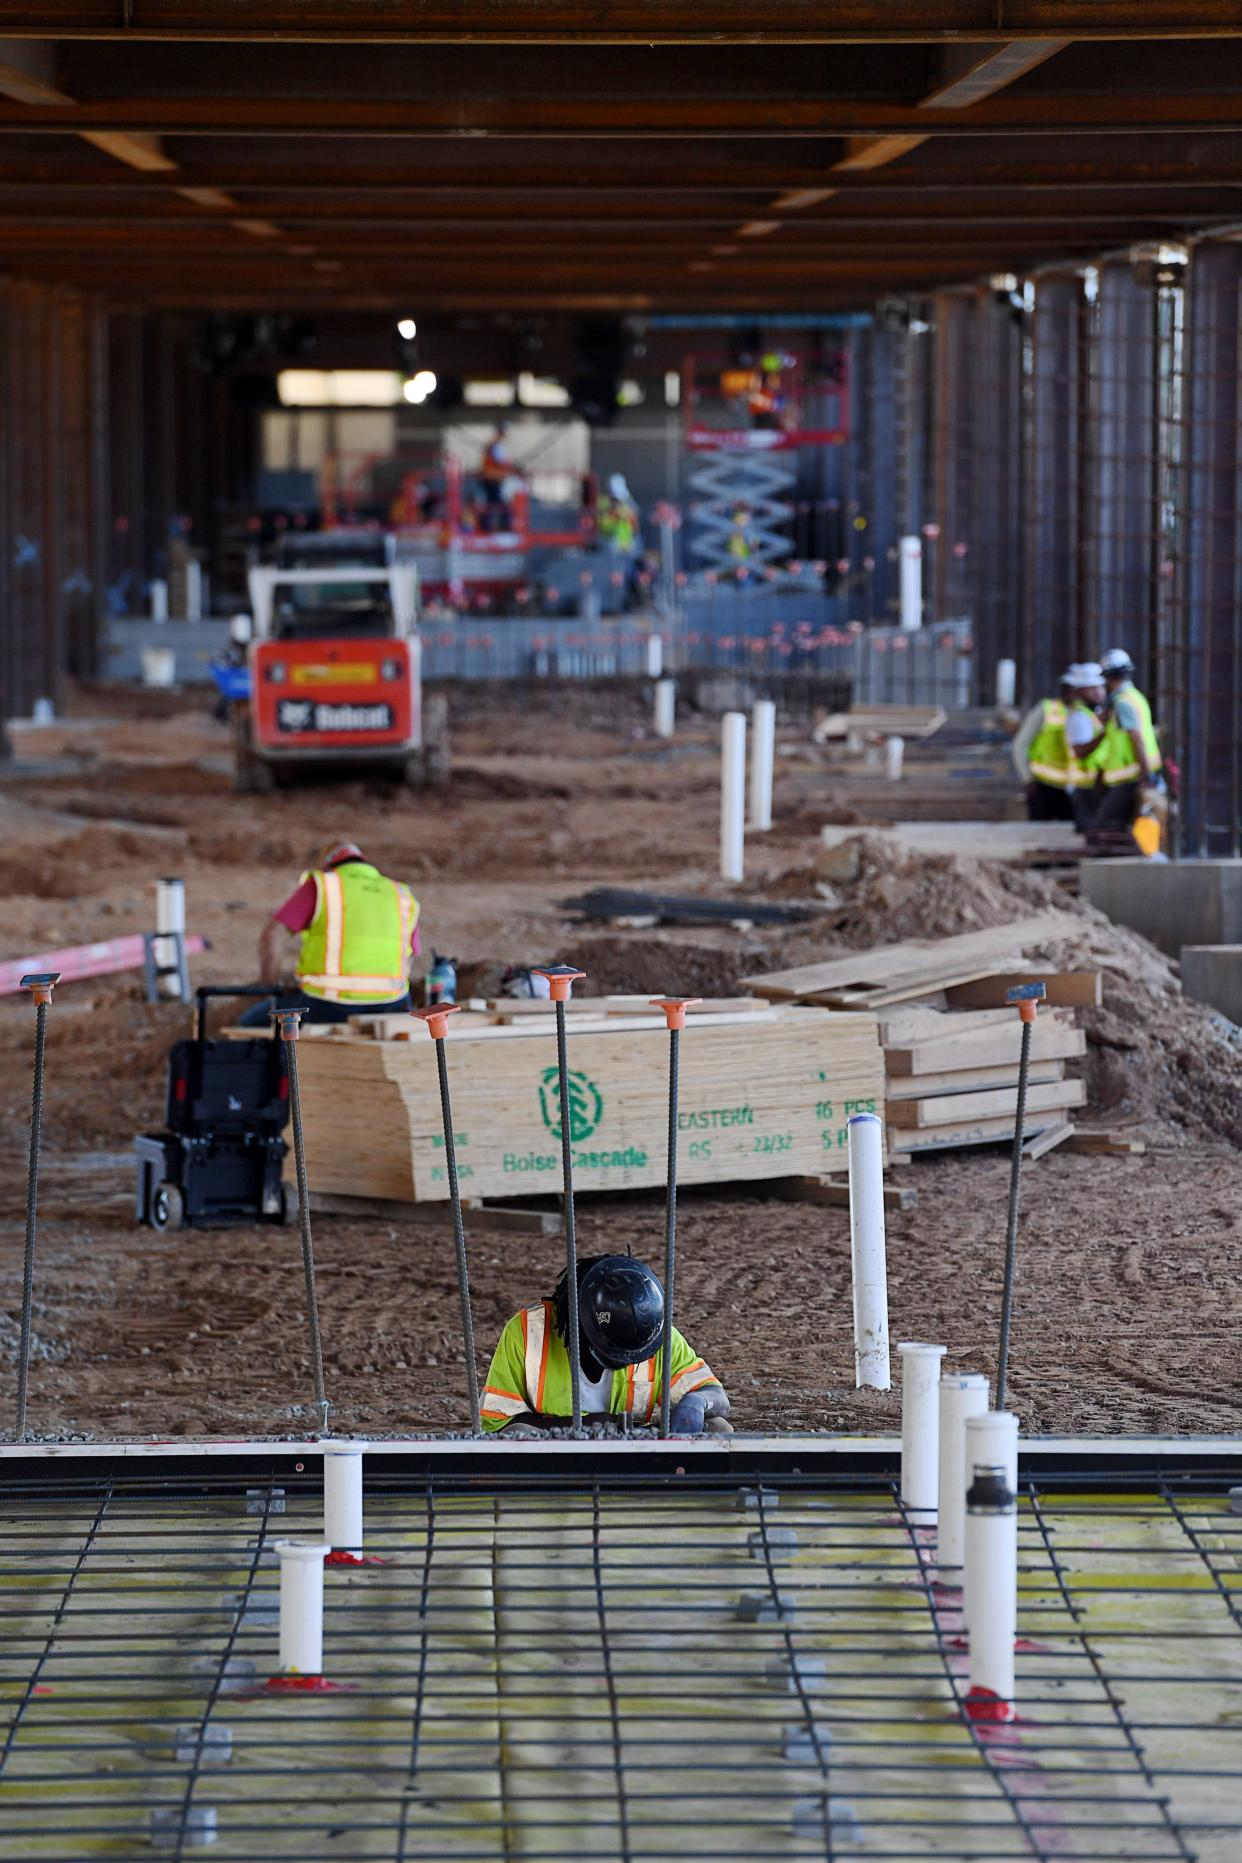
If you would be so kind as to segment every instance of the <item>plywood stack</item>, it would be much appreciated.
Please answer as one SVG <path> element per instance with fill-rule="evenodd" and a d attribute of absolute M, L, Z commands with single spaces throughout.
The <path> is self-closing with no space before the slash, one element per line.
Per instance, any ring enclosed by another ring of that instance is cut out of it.
<path fill-rule="evenodd" d="M 813 1175 L 846 1168 L 846 1121 L 854 1111 L 883 1111 L 883 1065 L 875 1017 L 748 1004 L 692 1011 L 681 1045 L 679 1178 L 684 1184 Z M 300 1048 L 300 1076 L 311 1192 L 416 1203 L 448 1197 L 434 1047 L 422 1026 L 409 1017 L 384 1017 L 307 1043 Z M 552 1006 L 508 1003 L 456 1015 L 447 1042 L 462 1192 L 472 1198 L 502 1198 L 560 1189 L 560 1109 Z M 663 1018 L 640 1001 L 582 1000 L 570 1014 L 569 1053 L 576 1187 L 586 1192 L 662 1185 L 666 1174 L 668 1041 Z"/>
<path fill-rule="evenodd" d="M 1011 1008 L 952 1011 L 910 1007 L 881 1013 L 886 1070 L 887 1128 L 890 1160 L 930 1150 L 1014 1138 L 1022 1025 Z M 1085 1054 L 1086 1037 L 1074 1024 L 1071 1008 L 1054 1008 L 1041 1014 L 1033 1031 L 1024 1130 L 1032 1137 L 1063 1125 L 1070 1132 L 1069 1113 L 1086 1099 L 1083 1081 L 1066 1077 L 1066 1063 Z"/>

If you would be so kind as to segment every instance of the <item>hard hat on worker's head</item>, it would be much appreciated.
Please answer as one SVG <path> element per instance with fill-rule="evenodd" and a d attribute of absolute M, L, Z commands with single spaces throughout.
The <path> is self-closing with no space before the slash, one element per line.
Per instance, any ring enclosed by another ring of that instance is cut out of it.
<path fill-rule="evenodd" d="M 1061 676 L 1059 683 L 1063 687 L 1077 688 L 1083 683 L 1081 677 L 1082 669 L 1080 663 L 1072 663 L 1066 669 Z"/>
<path fill-rule="evenodd" d="M 1077 675 L 1076 683 L 1080 689 L 1087 687 L 1096 686 L 1102 683 L 1104 675 L 1102 666 L 1098 663 L 1092 662 L 1085 662 L 1077 665 L 1074 670 Z"/>
<path fill-rule="evenodd" d="M 579 1284 L 579 1317 L 581 1337 L 604 1367 L 616 1369 L 638 1363 L 654 1355 L 660 1344 L 664 1318 L 664 1292 L 658 1277 L 645 1264 L 622 1255 L 606 1255 L 584 1265 Z"/>
<path fill-rule="evenodd" d="M 1103 676 L 1108 677 L 1122 677 L 1131 675 L 1135 669 L 1132 661 L 1126 650 L 1115 648 L 1105 653 L 1100 664 Z"/>
<path fill-rule="evenodd" d="M 357 843 L 342 841 L 331 844 L 325 851 L 320 862 L 321 870 L 330 871 L 340 865 L 350 862 L 365 862 L 365 856 Z"/>
<path fill-rule="evenodd" d="M 628 500 L 630 496 L 628 487 L 624 476 L 619 473 L 613 473 L 609 479 L 609 493 L 616 500 Z"/>

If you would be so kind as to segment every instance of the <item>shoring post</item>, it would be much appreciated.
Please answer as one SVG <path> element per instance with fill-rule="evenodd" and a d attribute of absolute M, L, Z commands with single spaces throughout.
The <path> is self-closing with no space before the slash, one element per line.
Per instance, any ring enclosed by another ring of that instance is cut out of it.
<path fill-rule="evenodd" d="M 660 1433 L 663 1438 L 670 1436 L 672 1336 L 676 1252 L 677 1152 L 679 1086 L 679 1048 L 681 1031 L 686 1027 L 686 1011 L 699 1003 L 701 998 L 652 998 L 652 1005 L 663 1011 L 669 1036 L 669 1065 L 666 1217 L 662 1351 L 663 1378 Z"/>
<path fill-rule="evenodd" d="M 569 1352 L 571 1370 L 572 1428 L 575 1436 L 582 1435 L 581 1388 L 581 1360 L 579 1332 L 577 1258 L 572 1163 L 572 1107 L 567 1060 L 566 1003 L 570 999 L 574 982 L 587 974 L 566 964 L 543 968 L 535 968 L 533 973 L 547 980 L 556 1015 L 565 1241 L 566 1252 Z"/>
<path fill-rule="evenodd" d="M 480 1408 L 466 1242 L 458 1174 L 445 1043 L 449 1016 L 458 1010 L 459 1005 L 443 1003 L 413 1012 L 427 1027 L 435 1045 L 445 1152 L 452 1212 L 465 1358 L 472 1431 L 478 1432 L 481 1427 Z"/>
<path fill-rule="evenodd" d="M 1001 1411 L 968 1418 L 965 1427 L 965 1460 L 970 1482 L 966 1495 L 964 1613 L 969 1645 L 969 1686 L 965 1701 L 967 1717 L 977 1721 L 1008 1721 L 1014 1718 L 1015 1669 L 1014 1662 L 1017 1622 L 1017 1529 L 1016 1488 L 1017 1418 Z"/>
<path fill-rule="evenodd" d="M 950 1373 L 941 1376 L 939 1390 L 937 1544 L 936 1563 L 940 1585 L 951 1587 L 960 1586 L 964 1555 L 965 1495 L 968 1483 L 965 1459 L 965 1427 L 968 1417 L 988 1411 L 989 1386 L 987 1378 L 981 1373 Z"/>
<path fill-rule="evenodd" d="M 25 1239 L 17 1390 L 14 1441 L 25 1440 L 31 1339 L 37 1222 L 38 1177 L 40 1156 L 47 1013 L 60 972 L 30 973 L 20 979 L 20 987 L 29 991 L 36 1006 L 35 1046 L 28 1162 Z"/>
<path fill-rule="evenodd" d="M 326 1394 L 316 1286 L 309 1190 L 307 1179 L 297 1057 L 297 1044 L 303 1009 L 275 1009 L 270 1013 L 284 1044 L 293 1130 L 296 1176 L 299 1198 L 299 1217 L 315 1406 L 319 1413 L 320 1431 L 324 1436 L 328 1433 L 329 1402 Z"/>
<path fill-rule="evenodd" d="M 911 1526 L 928 1528 L 934 1525 L 938 1503 L 939 1438 L 938 1392 L 940 1365 L 947 1347 L 919 1342 L 902 1342 L 896 1347 L 902 1363 L 902 1427 L 901 1500 Z"/>
<path fill-rule="evenodd" d="M 888 1323 L 885 1226 L 883 1199 L 883 1127 L 878 1115 L 860 1112 L 847 1120 L 856 1387 L 891 1388 Z"/>
<path fill-rule="evenodd" d="M 1003 1411 L 1005 1403 L 1016 1259 L 1016 1244 L 1019 1215 L 1022 1154 L 1024 1139 L 1025 1111 L 1032 1033 L 1039 1001 L 1046 997 L 1046 987 L 1041 981 L 1008 988 L 1005 1001 L 1017 1007 L 1022 1023 L 1021 1043 L 1014 1140 L 1012 1153 L 1002 1300 L 1001 1332 L 999 1341 L 996 1403 L 998 1411 Z"/>

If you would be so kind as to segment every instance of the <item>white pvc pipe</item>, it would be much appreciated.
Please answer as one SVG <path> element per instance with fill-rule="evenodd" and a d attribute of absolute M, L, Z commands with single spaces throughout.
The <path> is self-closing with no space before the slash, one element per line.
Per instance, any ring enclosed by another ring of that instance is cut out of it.
<path fill-rule="evenodd" d="M 1017 1626 L 1017 1517 L 1015 1488 L 1007 1463 L 1011 1454 L 1016 1468 L 1017 1419 L 1005 1413 L 988 1412 L 966 1421 L 966 1465 L 972 1481 L 967 1493 L 964 1598 L 964 1611 L 969 1643 L 969 1681 L 968 1708 L 998 1718 L 1011 1718 L 1015 1686 L 1014 1654 Z"/>
<path fill-rule="evenodd" d="M 659 634 L 652 634 L 646 640 L 646 669 L 647 677 L 658 680 L 662 676 L 663 666 L 663 639 Z"/>
<path fill-rule="evenodd" d="M 847 1122 L 856 1386 L 888 1390 L 891 1385 L 889 1348 L 885 1229 L 883 1195 L 883 1129 L 880 1117 L 871 1113 L 854 1114 Z"/>
<path fill-rule="evenodd" d="M 776 704 L 769 700 L 756 700 L 752 713 L 752 731 L 753 735 L 750 770 L 749 818 L 751 828 L 760 831 L 770 830 L 772 823 L 772 806 L 774 773 Z"/>
<path fill-rule="evenodd" d="M 1012 707 L 1015 701 L 1016 691 L 1016 662 L 1012 659 L 1007 658 L 997 661 L 995 679 L 995 694 L 996 704 L 1001 707 Z"/>
<path fill-rule="evenodd" d="M 917 631 L 922 624 L 922 542 L 918 534 L 901 537 L 899 546 L 900 564 L 900 626 L 905 631 Z"/>
<path fill-rule="evenodd" d="M 361 1555 L 363 1546 L 363 1457 L 365 1445 L 355 1442 L 333 1442 L 323 1444 L 324 1512 L 324 1537 L 331 1549 Z"/>
<path fill-rule="evenodd" d="M 960 1584 L 964 1555 L 966 1471 L 965 1458 L 965 1425 L 968 1417 L 985 1413 L 989 1403 L 988 1379 L 982 1373 L 956 1373 L 942 1376 L 939 1386 L 939 1448 L 937 1550 L 936 1564 L 942 1580 L 950 1584 Z"/>
<path fill-rule="evenodd" d="M 156 965 L 161 968 L 168 967 L 166 973 L 157 978 L 158 992 L 162 997 L 181 1000 L 181 977 L 176 967 L 177 949 L 170 934 L 179 934 L 184 940 L 185 928 L 185 886 L 182 878 L 161 878 L 156 880 L 156 940 L 154 949 Z"/>
<path fill-rule="evenodd" d="M 672 738 L 675 732 L 676 682 L 673 678 L 661 678 L 656 683 L 654 691 L 654 728 L 656 736 L 666 739 Z"/>
<path fill-rule="evenodd" d="M 316 1676 L 322 1675 L 324 1560 L 329 1549 L 326 1543 L 303 1541 L 279 1541 L 274 1545 L 280 1560 L 279 1664 L 282 1674 Z"/>
<path fill-rule="evenodd" d="M 185 564 L 185 603 L 186 609 L 185 620 L 196 623 L 202 619 L 204 602 L 204 577 L 201 563 L 196 558 L 190 558 Z"/>
<path fill-rule="evenodd" d="M 902 780 L 904 757 L 904 741 L 899 735 L 890 735 L 885 738 L 885 765 L 887 778 L 891 781 Z"/>
<path fill-rule="evenodd" d="M 166 579 L 155 578 L 150 582 L 149 589 L 151 620 L 160 623 L 166 623 L 169 619 L 169 588 Z"/>
<path fill-rule="evenodd" d="M 901 1358 L 902 1392 L 902 1434 L 901 1499 L 913 1526 L 933 1526 L 938 1504 L 939 1434 L 938 1394 L 940 1364 L 947 1347 L 919 1342 L 902 1342 L 896 1347 Z"/>
<path fill-rule="evenodd" d="M 729 712 L 724 715 L 722 727 L 721 800 L 721 842 L 720 855 L 721 875 L 725 880 L 740 884 L 744 873 L 746 717 L 742 712 Z"/>

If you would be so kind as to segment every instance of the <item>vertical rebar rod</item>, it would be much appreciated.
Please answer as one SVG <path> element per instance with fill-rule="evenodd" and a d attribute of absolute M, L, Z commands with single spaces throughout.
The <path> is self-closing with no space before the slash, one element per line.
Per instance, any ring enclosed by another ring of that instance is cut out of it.
<path fill-rule="evenodd" d="M 568 1078 L 566 1012 L 564 999 L 555 1001 L 558 1058 L 567 1286 L 568 1321 L 568 1348 L 570 1356 L 572 1425 L 575 1436 L 581 1432 L 581 1366 L 576 1236 L 572 1167 L 572 1117 Z"/>
<path fill-rule="evenodd" d="M 471 1423 L 471 1429 L 477 1432 L 480 1427 L 480 1408 L 466 1242 L 456 1159 L 448 1073 L 444 1038 L 439 1038 L 435 1043 L 446 1160 L 452 1212 Z"/>
<path fill-rule="evenodd" d="M 299 1216 L 315 1405 L 318 1410 L 321 1432 L 327 1434 L 329 1406 L 325 1386 L 306 1167 L 296 1047 L 300 1011 L 275 1011 L 285 1049 L 294 1140 L 295 1167 L 299 1201 Z"/>
<path fill-rule="evenodd" d="M 668 1438 L 671 1429 L 672 1338 L 676 1253 L 677 1159 L 680 1029 L 671 1025 L 669 1033 L 668 1144 L 664 1281 L 664 1313 L 662 1343 L 662 1360 L 663 1380 L 661 1402 L 661 1437 Z"/>
<path fill-rule="evenodd" d="M 26 1432 L 37 1222 L 38 1176 L 40 1153 L 47 1012 L 55 979 L 49 977 L 22 978 L 22 985 L 31 989 L 36 1002 L 36 1023 L 27 1183 L 25 1245 L 24 1251 L 18 1373 L 14 1441 L 24 1441 Z"/>
<path fill-rule="evenodd" d="M 996 1410 L 1004 1410 L 1016 1261 L 1016 1248 L 1026 1096 L 1033 1022 L 1023 1019 L 1014 1139 L 1011 1167 L 997 1380 Z"/>

